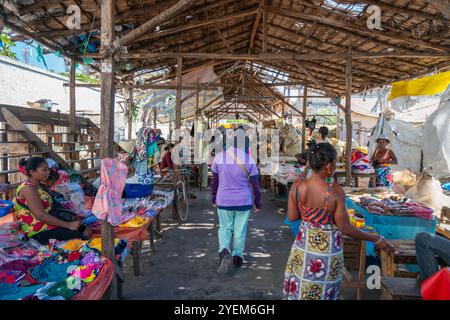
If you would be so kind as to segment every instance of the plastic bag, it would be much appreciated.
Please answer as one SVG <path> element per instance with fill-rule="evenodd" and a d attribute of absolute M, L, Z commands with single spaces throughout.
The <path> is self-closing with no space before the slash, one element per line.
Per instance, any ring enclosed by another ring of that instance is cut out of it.
<path fill-rule="evenodd" d="M 421 290 L 422 295 L 424 300 L 450 300 L 450 268 L 444 268 L 438 272 L 433 275 L 422 283 Z"/>
<path fill-rule="evenodd" d="M 434 178 L 425 172 L 417 178 L 417 182 L 413 187 L 406 192 L 405 196 L 415 201 L 429 205 L 434 208 L 440 210 L 443 206 L 450 207 L 450 197 L 443 194 L 441 185 L 440 185 L 439 181 Z"/>

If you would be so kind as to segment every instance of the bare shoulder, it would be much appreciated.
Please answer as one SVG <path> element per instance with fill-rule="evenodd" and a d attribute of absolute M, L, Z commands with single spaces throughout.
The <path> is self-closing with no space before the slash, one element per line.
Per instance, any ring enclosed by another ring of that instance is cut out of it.
<path fill-rule="evenodd" d="M 342 186 L 341 187 L 338 183 L 334 182 L 332 188 L 333 192 L 336 196 L 338 198 L 344 198 L 346 197 L 345 192 Z"/>

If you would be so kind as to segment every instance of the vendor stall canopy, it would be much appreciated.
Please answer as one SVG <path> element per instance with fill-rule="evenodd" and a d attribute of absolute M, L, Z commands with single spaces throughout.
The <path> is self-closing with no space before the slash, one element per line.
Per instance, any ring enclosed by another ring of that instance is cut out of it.
<path fill-rule="evenodd" d="M 288 85 L 305 85 L 337 97 L 345 95 L 345 70 L 350 48 L 353 59 L 353 92 L 359 92 L 401 80 L 446 70 L 450 64 L 450 39 L 449 32 L 450 0 L 307 0 L 157 0 L 115 0 L 115 35 L 121 45 L 120 39 L 176 4 L 180 4 L 178 9 L 149 30 L 115 51 L 117 83 L 134 84 L 137 76 L 146 84 L 165 83 L 176 78 L 177 57 L 183 56 L 182 75 L 206 65 L 214 66 L 213 88 L 223 88 L 223 101 L 212 101 L 209 108 L 225 102 L 236 102 L 237 95 L 246 106 L 268 116 L 273 116 L 272 108 L 281 98 L 275 87 L 281 83 Z M 100 48 L 101 0 L 17 0 L 0 7 L 6 19 L 5 26 L 14 32 L 13 40 L 33 39 L 41 42 L 50 49 L 81 60 L 99 70 L 101 53 Z M 73 5 L 79 7 L 81 20 L 79 29 L 68 29 L 68 8 Z M 380 25 L 376 24 L 379 13 Z"/>

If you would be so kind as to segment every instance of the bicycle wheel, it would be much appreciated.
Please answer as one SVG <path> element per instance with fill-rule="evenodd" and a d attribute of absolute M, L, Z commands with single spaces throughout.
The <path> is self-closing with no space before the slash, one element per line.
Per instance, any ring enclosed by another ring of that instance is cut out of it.
<path fill-rule="evenodd" d="M 189 206 L 186 189 L 185 185 L 182 181 L 178 181 L 175 188 L 175 192 L 176 202 L 175 200 L 176 210 L 177 214 L 181 221 L 186 221 L 189 211 Z"/>

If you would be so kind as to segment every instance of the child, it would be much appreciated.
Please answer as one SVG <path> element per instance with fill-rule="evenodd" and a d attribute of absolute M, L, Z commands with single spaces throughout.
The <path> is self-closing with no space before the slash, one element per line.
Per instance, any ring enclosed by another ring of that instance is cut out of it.
<path fill-rule="evenodd" d="M 53 202 L 53 206 L 50 214 L 60 219 L 68 222 L 73 221 L 80 220 L 76 215 L 76 214 L 71 211 L 67 209 L 63 206 L 64 196 L 56 191 L 50 190 L 57 182 L 60 178 L 58 171 L 54 168 L 50 169 L 50 174 L 47 180 L 44 185 L 45 191 L 51 195 Z"/>

